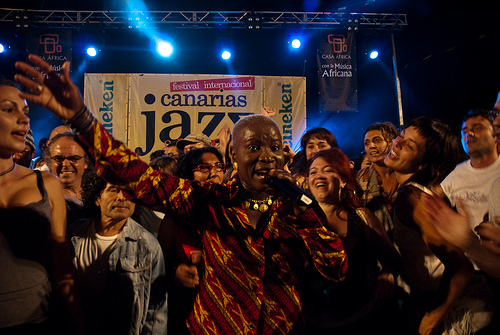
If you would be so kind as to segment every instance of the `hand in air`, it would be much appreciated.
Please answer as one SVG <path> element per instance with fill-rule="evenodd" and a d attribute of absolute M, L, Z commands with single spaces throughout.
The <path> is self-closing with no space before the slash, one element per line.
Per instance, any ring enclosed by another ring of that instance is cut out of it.
<path fill-rule="evenodd" d="M 69 72 L 70 62 L 64 62 L 60 73 L 53 71 L 52 67 L 40 57 L 32 54 L 27 57 L 32 65 L 19 61 L 15 63 L 15 68 L 26 75 L 16 74 L 14 78 L 18 83 L 26 87 L 28 93 L 20 92 L 20 97 L 30 102 L 38 104 L 46 108 L 64 121 L 71 119 L 84 105 L 83 99 L 77 86 L 71 79 Z"/>

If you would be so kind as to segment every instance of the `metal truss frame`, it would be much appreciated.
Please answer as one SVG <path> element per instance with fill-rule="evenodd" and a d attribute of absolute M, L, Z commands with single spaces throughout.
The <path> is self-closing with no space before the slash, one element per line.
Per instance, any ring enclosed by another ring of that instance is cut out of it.
<path fill-rule="evenodd" d="M 315 12 L 292 12 L 264 11 L 260 12 L 246 11 L 150 11 L 146 12 L 134 11 L 101 11 L 39 10 L 0 8 L 0 25 L 27 29 L 33 27 L 79 28 L 96 26 L 100 28 L 117 29 L 130 29 L 148 27 L 164 27 L 180 29 L 206 29 L 221 28 L 244 29 L 298 28 L 319 29 L 345 28 L 357 30 L 365 28 L 379 30 L 401 29 L 407 25 L 406 14 L 372 13 Z"/>

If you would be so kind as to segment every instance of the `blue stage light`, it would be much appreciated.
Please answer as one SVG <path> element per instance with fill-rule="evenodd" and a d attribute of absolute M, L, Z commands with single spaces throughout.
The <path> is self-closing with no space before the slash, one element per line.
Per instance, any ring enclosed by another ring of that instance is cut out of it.
<path fill-rule="evenodd" d="M 87 54 L 91 57 L 95 57 L 97 54 L 97 49 L 94 47 L 88 47 L 86 50 Z"/>
<path fill-rule="evenodd" d="M 371 51 L 369 55 L 370 59 L 375 59 L 377 58 L 379 54 L 377 50 L 372 50 L 374 51 Z"/>
<path fill-rule="evenodd" d="M 157 44 L 157 52 L 163 57 L 170 57 L 172 54 L 174 50 L 172 44 L 166 41 L 159 41 Z"/>
<path fill-rule="evenodd" d="M 3 44 L 0 44 L 0 53 L 1 53 L 5 52 L 5 48 Z"/>
<path fill-rule="evenodd" d="M 295 49 L 301 48 L 300 47 L 301 45 L 301 41 L 298 39 L 293 39 L 291 43 L 292 47 Z"/>
<path fill-rule="evenodd" d="M 231 52 L 227 50 L 224 50 L 221 54 L 221 58 L 225 60 L 229 60 L 231 57 Z"/>

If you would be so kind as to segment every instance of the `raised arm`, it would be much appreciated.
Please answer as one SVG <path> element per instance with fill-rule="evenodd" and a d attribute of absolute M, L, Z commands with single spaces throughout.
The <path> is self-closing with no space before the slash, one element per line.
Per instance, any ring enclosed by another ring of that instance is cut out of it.
<path fill-rule="evenodd" d="M 15 67 L 20 71 L 24 72 L 26 76 L 15 74 L 15 80 L 28 89 L 30 93 L 21 92 L 20 96 L 30 102 L 38 104 L 48 109 L 58 117 L 65 122 L 73 117 L 84 107 L 84 103 L 78 87 L 71 79 L 69 72 L 70 62 L 65 62 L 62 67 L 62 71 L 59 73 L 54 72 L 48 63 L 38 56 L 31 54 L 27 57 L 33 66 L 23 62 L 16 62 Z"/>

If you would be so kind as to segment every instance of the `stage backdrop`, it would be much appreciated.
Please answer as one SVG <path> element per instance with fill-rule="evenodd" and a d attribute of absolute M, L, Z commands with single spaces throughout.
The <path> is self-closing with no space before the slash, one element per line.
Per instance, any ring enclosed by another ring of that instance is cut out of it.
<path fill-rule="evenodd" d="M 219 130 L 226 124 L 231 130 L 235 122 L 245 115 L 261 113 L 264 108 L 278 124 L 282 132 L 284 141 L 294 149 L 298 146 L 302 135 L 306 128 L 306 77 L 283 77 L 230 75 L 148 74 L 97 74 L 87 73 L 85 77 L 84 99 L 87 105 L 94 113 L 98 119 L 114 137 L 122 141 L 141 156 L 147 155 L 156 149 L 164 149 L 164 141 L 182 138 L 193 132 L 204 132 L 211 140 L 216 140 Z"/>

